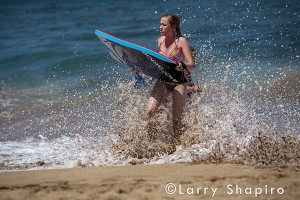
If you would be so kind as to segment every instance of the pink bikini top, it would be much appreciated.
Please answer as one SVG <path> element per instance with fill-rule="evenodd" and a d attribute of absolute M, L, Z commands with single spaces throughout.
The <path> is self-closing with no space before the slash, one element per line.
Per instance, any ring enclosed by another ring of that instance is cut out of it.
<path fill-rule="evenodd" d="M 178 42 L 179 38 L 175 39 L 175 45 L 174 50 L 170 53 L 172 54 L 168 55 L 164 54 L 164 53 L 161 49 L 161 45 L 164 41 L 165 43 L 165 38 L 159 45 L 159 53 L 171 59 L 172 60 L 179 62 L 183 62 L 184 60 L 184 56 L 181 50 L 178 46 L 178 44 L 177 46 Z"/>

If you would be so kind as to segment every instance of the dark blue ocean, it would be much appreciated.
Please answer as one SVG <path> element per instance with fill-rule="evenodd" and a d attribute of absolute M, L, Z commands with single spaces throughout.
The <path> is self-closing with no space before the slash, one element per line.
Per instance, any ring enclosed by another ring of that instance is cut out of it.
<path fill-rule="evenodd" d="M 0 0 L 0 170 L 80 167 L 85 166 L 122 165 L 137 161 L 145 163 L 209 162 L 207 158 L 215 152 L 217 145 L 221 156 L 216 159 L 222 162 L 234 162 L 247 164 L 286 165 L 299 165 L 300 121 L 300 2 L 292 0 L 222 1 L 207 0 L 191 1 L 160 0 L 148 1 L 144 0 L 86 1 L 18 1 Z M 150 152 L 145 125 L 144 112 L 151 83 L 138 90 L 129 88 L 125 85 L 129 82 L 130 68 L 117 62 L 110 57 L 107 50 L 95 34 L 95 30 L 101 30 L 126 40 L 157 50 L 156 41 L 159 36 L 159 23 L 161 16 L 167 13 L 176 13 L 181 19 L 181 29 L 191 46 L 197 50 L 197 64 L 192 76 L 195 82 L 200 81 L 203 92 L 192 96 L 187 104 L 184 118 L 185 128 L 183 143 L 170 153 L 164 140 L 169 133 L 169 118 L 168 105 L 161 107 L 162 113 L 157 117 L 160 124 L 161 148 Z M 294 157 L 287 159 L 273 153 L 274 146 L 283 149 L 287 146 Z M 252 152 L 259 147 L 267 154 L 259 156 Z M 277 161 L 262 162 L 262 157 L 277 157 Z M 291 145 L 283 138 L 290 138 Z"/>

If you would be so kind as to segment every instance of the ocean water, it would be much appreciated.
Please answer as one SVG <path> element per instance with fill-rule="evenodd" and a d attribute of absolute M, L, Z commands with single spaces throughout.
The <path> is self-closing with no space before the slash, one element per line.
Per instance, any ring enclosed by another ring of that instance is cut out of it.
<path fill-rule="evenodd" d="M 0 170 L 24 170 L 136 164 L 173 163 L 179 162 L 216 163 L 227 162 L 263 166 L 277 166 L 300 165 L 300 31 L 300 2 L 291 0 L 287 1 L 246 0 L 242 1 L 182 1 L 160 0 L 150 1 L 118 0 L 110 2 L 104 1 L 9 1 L 1 0 L 0 5 L 0 138 Z M 184 115 L 184 134 L 181 139 L 181 145 L 173 146 L 169 141 L 172 134 L 170 127 L 170 105 L 168 101 L 160 107 L 156 120 L 158 125 L 159 139 L 155 142 L 149 142 L 144 112 L 147 100 L 147 95 L 153 83 L 149 83 L 144 88 L 134 89 L 128 88 L 130 69 L 111 59 L 106 49 L 94 33 L 98 29 L 152 49 L 157 49 L 156 40 L 159 36 L 159 19 L 166 13 L 174 13 L 180 15 L 182 32 L 197 52 L 197 67 L 192 73 L 194 81 L 200 81 L 204 92 L 200 94 L 193 94 L 187 103 Z"/>

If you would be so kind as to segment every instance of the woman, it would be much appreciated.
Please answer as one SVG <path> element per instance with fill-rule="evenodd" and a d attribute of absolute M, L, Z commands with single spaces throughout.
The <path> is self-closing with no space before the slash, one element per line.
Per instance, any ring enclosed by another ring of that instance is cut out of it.
<path fill-rule="evenodd" d="M 177 62 L 176 70 L 183 71 L 185 67 L 190 71 L 195 68 L 195 64 L 193 60 L 191 52 L 190 47 L 187 41 L 182 35 L 180 29 L 180 20 L 176 15 L 172 14 L 167 14 L 161 17 L 160 24 L 160 32 L 161 36 L 158 40 L 158 44 L 159 52 L 164 55 Z M 173 128 L 175 143 L 178 143 L 181 134 L 182 128 L 181 122 L 186 99 L 187 91 L 187 85 L 183 84 L 179 84 L 169 83 L 159 80 L 154 84 L 154 86 L 149 97 L 147 109 L 148 127 L 148 131 L 150 135 L 150 139 L 153 140 L 156 138 L 155 122 L 154 124 L 153 118 L 157 109 L 159 105 L 170 90 L 172 93 L 172 118 Z"/>

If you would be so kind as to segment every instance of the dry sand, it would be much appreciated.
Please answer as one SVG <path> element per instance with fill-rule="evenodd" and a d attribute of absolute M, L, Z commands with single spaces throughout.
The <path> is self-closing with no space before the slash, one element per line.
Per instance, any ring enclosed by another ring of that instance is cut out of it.
<path fill-rule="evenodd" d="M 248 199 L 258 199 L 273 200 L 277 199 L 292 200 L 300 200 L 300 173 L 298 168 L 293 167 L 281 169 L 257 169 L 251 166 L 227 164 L 220 164 L 216 165 L 210 164 L 164 164 L 162 165 L 146 165 L 82 168 L 46 170 L 7 172 L 0 172 L 0 199 L 47 199 L 51 200 L 62 199 L 99 199 L 103 200 L 110 199 L 176 199 L 213 199 L 217 200 Z"/>

